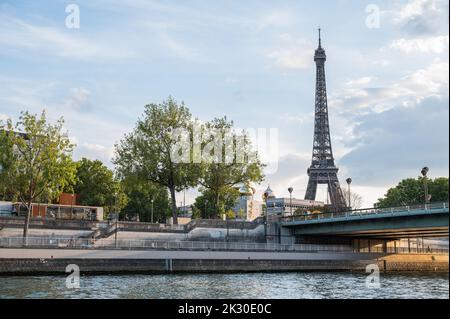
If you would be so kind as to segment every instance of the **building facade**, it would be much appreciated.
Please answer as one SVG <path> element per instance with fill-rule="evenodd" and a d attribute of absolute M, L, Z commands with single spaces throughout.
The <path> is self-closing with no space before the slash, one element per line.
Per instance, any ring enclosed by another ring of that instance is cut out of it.
<path fill-rule="evenodd" d="M 319 201 L 298 199 L 294 198 L 269 198 L 266 202 L 268 215 L 274 215 L 291 216 L 296 213 L 310 213 L 314 212 L 316 208 L 324 207 L 324 203 Z"/>
<path fill-rule="evenodd" d="M 251 221 L 263 215 L 263 202 L 254 199 L 254 195 L 256 192 L 255 188 L 254 188 L 249 185 L 242 185 L 238 188 L 239 192 L 239 198 L 233 210 L 237 219 L 239 219 Z"/>
<path fill-rule="evenodd" d="M 277 198 L 275 194 L 272 190 L 269 185 L 263 194 L 263 197 L 265 201 L 267 213 L 268 216 L 273 216 L 277 215 L 284 216 L 291 216 L 297 213 L 311 213 L 317 208 L 324 207 L 324 203 L 319 201 L 311 200 L 307 200 L 292 198 Z"/>

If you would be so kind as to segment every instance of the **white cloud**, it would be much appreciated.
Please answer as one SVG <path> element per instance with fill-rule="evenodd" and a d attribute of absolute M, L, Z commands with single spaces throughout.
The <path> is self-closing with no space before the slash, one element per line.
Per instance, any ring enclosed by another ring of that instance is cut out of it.
<path fill-rule="evenodd" d="M 64 103 L 64 107 L 65 107 L 78 111 L 87 111 L 91 110 L 92 106 L 89 102 L 89 98 L 91 94 L 91 93 L 88 89 L 81 87 L 77 88 L 73 88 L 71 91 L 72 93 L 70 96 Z"/>
<path fill-rule="evenodd" d="M 417 70 L 411 74 L 403 78 L 395 87 L 398 91 L 400 95 L 403 93 L 404 97 L 408 97 L 417 102 L 429 97 L 448 98 L 449 90 L 448 92 L 449 84 L 449 63 L 437 60 L 426 68 Z"/>
<path fill-rule="evenodd" d="M 103 145 L 90 143 L 83 143 L 79 145 L 78 144 L 75 150 L 75 158 L 79 159 L 82 157 L 84 157 L 95 160 L 96 159 L 100 160 L 108 166 L 111 166 L 111 160 L 114 154 L 114 147 L 108 147 Z"/>
<path fill-rule="evenodd" d="M 290 122 L 295 122 L 299 124 L 303 124 L 307 122 L 312 122 L 314 118 L 314 112 L 309 112 L 311 113 L 306 113 L 294 114 L 284 113 L 278 117 L 283 121 Z"/>
<path fill-rule="evenodd" d="M 382 87 L 376 87 L 371 83 L 373 78 L 368 82 L 369 77 L 365 77 L 348 81 L 343 87 L 332 92 L 329 103 L 331 107 L 336 108 L 346 116 L 371 112 L 383 112 L 393 107 L 403 106 L 407 107 L 418 103 L 426 98 L 433 97 L 443 98 L 448 97 L 449 75 L 448 77 L 449 63 L 438 60 L 436 60 L 426 68 L 416 70 L 393 83 L 384 83 Z M 363 82 L 367 82 L 366 86 Z"/>
<path fill-rule="evenodd" d="M 201 55 L 198 51 L 191 47 L 184 45 L 181 41 L 177 40 L 170 35 L 166 32 L 161 32 L 159 35 L 162 45 L 171 51 L 176 57 L 193 62 L 209 62 L 210 59 Z"/>
<path fill-rule="evenodd" d="M 356 86 L 362 86 L 367 85 L 373 82 L 377 78 L 369 76 L 359 78 L 350 80 L 345 83 L 345 86 L 351 87 Z"/>
<path fill-rule="evenodd" d="M 284 28 L 288 27 L 293 24 L 294 18 L 291 12 L 285 11 L 273 11 L 269 13 L 262 16 L 259 20 L 259 27 L 260 29 L 268 27 L 277 27 Z"/>
<path fill-rule="evenodd" d="M 416 52 L 425 53 L 433 53 L 440 54 L 448 50 L 449 44 L 449 35 L 443 35 L 441 36 L 430 37 L 422 38 L 418 38 L 408 39 L 404 38 L 398 39 L 393 41 L 390 46 L 391 48 L 400 50 L 406 53 Z"/>
<path fill-rule="evenodd" d="M 4 14 L 0 14 L 0 44 L 6 47 L 18 48 L 41 52 L 45 51 L 49 54 L 63 57 L 78 58 L 83 59 L 96 57 L 109 58 L 131 57 L 135 54 L 124 48 L 105 46 L 100 43 L 99 39 L 93 40 L 83 37 L 78 33 L 68 29 L 64 29 L 60 30 L 51 26 L 34 25 L 23 20 Z"/>
<path fill-rule="evenodd" d="M 274 60 L 275 65 L 283 69 L 292 70 L 299 70 L 306 69 L 310 67 L 310 55 L 303 53 L 305 51 L 297 50 L 286 49 L 284 50 L 276 50 L 268 54 L 268 57 Z"/>
<path fill-rule="evenodd" d="M 0 112 L 0 121 L 5 121 L 9 119 L 11 117 L 5 114 L 1 114 Z"/>
<path fill-rule="evenodd" d="M 448 29 L 448 1 L 444 0 L 413 0 L 396 10 L 391 11 L 394 24 L 413 34 L 419 34 L 434 33 L 446 24 Z"/>
<path fill-rule="evenodd" d="M 293 37 L 290 34 L 284 33 L 279 36 L 279 40 L 276 45 L 276 49 L 270 50 L 266 56 L 273 61 L 274 66 L 283 70 L 302 70 L 312 68 L 311 45 L 303 40 L 298 40 Z"/>

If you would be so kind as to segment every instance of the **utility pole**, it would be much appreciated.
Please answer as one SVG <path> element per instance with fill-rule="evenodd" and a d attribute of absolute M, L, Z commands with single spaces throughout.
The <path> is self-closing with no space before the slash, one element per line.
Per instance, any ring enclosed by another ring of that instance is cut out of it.
<path fill-rule="evenodd" d="M 154 200 L 152 197 L 151 202 L 151 223 L 155 222 L 154 221 L 154 216 L 153 218 L 154 214 Z"/>
<path fill-rule="evenodd" d="M 227 230 L 226 241 L 228 244 L 229 233 L 229 229 L 228 216 L 226 216 L 226 222 Z"/>
<path fill-rule="evenodd" d="M 425 208 L 426 210 L 426 206 L 429 202 L 430 198 L 428 194 L 428 190 L 427 173 L 429 172 L 429 168 L 428 167 L 424 167 L 423 169 L 422 167 L 421 173 L 423 176 L 424 189 L 425 195 Z"/>
<path fill-rule="evenodd" d="M 292 197 L 293 187 L 289 187 L 288 189 L 290 196 L 290 215 L 292 216 L 293 214 L 292 207 L 293 209 L 292 204 Z"/>
<path fill-rule="evenodd" d="M 117 193 L 115 193 L 115 203 L 114 207 L 115 215 L 115 222 L 116 220 L 115 227 L 115 246 L 117 249 L 118 245 L 117 241 L 118 229 L 118 222 L 119 216 L 117 210 Z"/>
<path fill-rule="evenodd" d="M 186 203 L 185 198 L 186 200 L 185 195 L 186 191 L 184 188 L 183 193 L 183 213 L 185 216 L 186 212 Z"/>
<path fill-rule="evenodd" d="M 351 193 L 350 186 L 352 182 L 352 179 L 351 178 L 347 178 L 346 181 L 348 185 L 348 207 L 351 211 Z"/>

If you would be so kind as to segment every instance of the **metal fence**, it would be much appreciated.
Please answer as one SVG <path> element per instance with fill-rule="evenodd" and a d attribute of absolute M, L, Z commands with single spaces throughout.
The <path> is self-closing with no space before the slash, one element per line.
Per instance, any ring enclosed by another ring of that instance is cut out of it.
<path fill-rule="evenodd" d="M 448 209 L 449 203 L 437 203 L 422 205 L 406 206 L 386 208 L 375 208 L 361 209 L 349 211 L 337 212 L 329 212 L 325 213 L 309 214 L 294 216 L 288 216 L 282 218 L 282 222 L 303 222 L 323 220 L 336 219 L 340 218 L 361 217 L 372 215 L 379 215 L 388 214 L 393 215 L 408 212 L 422 210 L 426 213 L 429 212 L 433 212 L 437 210 Z"/>
<path fill-rule="evenodd" d="M 359 250 L 349 245 L 329 245 L 307 244 L 291 244 L 287 245 L 272 243 L 253 243 L 231 242 L 212 242 L 190 241 L 169 241 L 114 239 L 103 239 L 98 241 L 82 238 L 62 238 L 40 237 L 30 237 L 25 240 L 23 237 L 0 237 L 0 248 L 29 248 L 62 249 L 109 249 L 142 250 L 173 250 L 208 251 L 265 251 L 288 252 L 350 252 L 373 253 L 427 253 L 448 254 L 448 247 L 443 247 L 439 246 L 435 247 L 418 248 L 398 247 L 373 247 Z"/>
<path fill-rule="evenodd" d="M 140 250 L 197 250 L 201 251 L 210 250 L 218 250 L 222 251 L 226 250 L 239 251 L 306 251 L 310 252 L 319 251 L 330 251 L 353 252 L 352 247 L 343 245 L 325 245 L 303 244 L 288 245 L 265 243 L 218 242 L 184 241 L 157 241 L 153 240 L 103 239 L 95 241 L 89 239 L 77 238 L 68 239 L 66 238 L 30 237 L 25 240 L 21 237 L 0 238 L 0 247 L 5 248 L 43 248 L 56 249 L 60 248 L 81 249 L 117 249 Z"/>
<path fill-rule="evenodd" d="M 96 229 L 101 228 L 105 229 L 109 228 L 116 227 L 121 231 L 136 232 L 164 232 L 187 233 L 197 227 L 212 228 L 247 229 L 253 229 L 262 224 L 262 217 L 254 221 L 218 220 L 197 219 L 193 220 L 187 224 L 166 224 L 156 223 L 134 222 L 106 220 L 102 221 L 74 220 L 68 219 L 59 219 L 44 217 L 42 218 L 30 218 L 30 227 L 48 228 L 65 229 L 63 228 L 74 229 Z M 22 226 L 26 218 L 8 215 L 2 215 L 0 211 L 0 225 L 9 225 Z"/>

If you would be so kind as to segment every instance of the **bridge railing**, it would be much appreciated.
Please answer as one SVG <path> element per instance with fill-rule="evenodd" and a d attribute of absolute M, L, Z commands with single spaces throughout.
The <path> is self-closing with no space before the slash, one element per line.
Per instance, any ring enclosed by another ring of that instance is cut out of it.
<path fill-rule="evenodd" d="M 25 240 L 21 237 L 0 237 L 0 248 L 25 248 L 48 249 L 78 249 L 101 250 L 172 250 L 205 251 L 262 251 L 285 252 L 331 252 L 354 253 L 425 253 L 448 254 L 448 247 L 444 246 L 410 247 L 377 247 L 363 248 L 359 249 L 349 245 L 295 244 L 262 243 L 226 242 L 179 241 L 133 240 L 135 239 L 120 239 L 116 240 L 104 239 L 98 241 L 82 238 L 70 238 L 29 237 Z"/>
<path fill-rule="evenodd" d="M 25 240 L 21 237 L 0 237 L 0 248 L 29 248 L 52 249 L 87 249 L 100 250 L 104 249 L 141 250 L 183 250 L 206 251 L 267 251 L 290 252 L 355 252 L 353 247 L 346 245 L 292 244 L 287 245 L 274 243 L 216 242 L 188 241 L 168 241 L 146 240 L 122 239 L 115 240 L 105 239 L 95 241 L 83 238 L 70 239 L 66 238 L 30 237 Z"/>
<path fill-rule="evenodd" d="M 401 213 L 418 210 L 422 210 L 426 212 L 431 212 L 440 209 L 444 209 L 449 207 L 449 202 L 443 203 L 435 203 L 423 205 L 402 206 L 398 207 L 382 208 L 370 208 L 347 211 L 337 212 L 329 212 L 313 214 L 306 214 L 294 216 L 290 216 L 282 217 L 281 220 L 283 222 L 302 222 L 302 221 L 306 222 L 316 220 L 325 220 L 330 219 L 345 218 L 357 216 L 362 216 L 384 214 L 392 214 Z"/>

